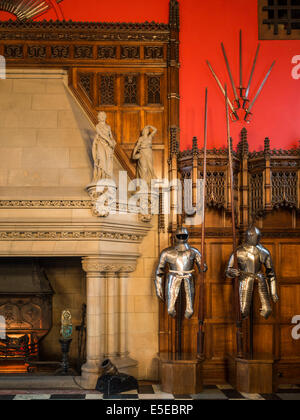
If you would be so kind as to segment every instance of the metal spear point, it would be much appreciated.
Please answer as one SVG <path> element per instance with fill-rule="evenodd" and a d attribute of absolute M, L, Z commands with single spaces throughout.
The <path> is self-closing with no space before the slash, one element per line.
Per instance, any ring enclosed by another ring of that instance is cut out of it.
<path fill-rule="evenodd" d="M 219 79 L 213 69 L 209 61 L 207 61 L 207 64 L 210 70 L 218 85 L 220 89 L 224 96 L 225 98 L 225 91 Z M 232 111 L 232 112 L 230 115 L 231 118 L 233 122 L 235 122 L 239 120 L 239 117 L 237 113 L 230 100 L 228 98 L 228 103 Z"/>
<path fill-rule="evenodd" d="M 244 99 L 243 108 L 244 109 L 246 109 L 246 105 L 249 100 L 248 98 L 252 81 L 254 73 L 256 66 L 257 61 L 260 48 L 260 44 L 258 44 L 258 45 L 253 63 L 252 69 L 250 75 L 247 87 Z"/>
<path fill-rule="evenodd" d="M 274 61 L 271 66 L 265 77 L 258 90 L 253 100 L 250 104 L 246 111 L 246 114 L 244 120 L 249 123 L 251 120 L 250 115 L 252 115 L 251 111 L 262 90 L 265 84 L 268 79 L 273 68 L 275 64 L 275 61 Z"/>
<path fill-rule="evenodd" d="M 231 70 L 227 56 L 223 43 L 221 43 L 221 45 L 225 61 L 228 73 L 231 83 L 231 84 L 235 98 L 235 101 L 236 109 L 240 109 L 240 104 L 239 99 L 235 85 Z"/>

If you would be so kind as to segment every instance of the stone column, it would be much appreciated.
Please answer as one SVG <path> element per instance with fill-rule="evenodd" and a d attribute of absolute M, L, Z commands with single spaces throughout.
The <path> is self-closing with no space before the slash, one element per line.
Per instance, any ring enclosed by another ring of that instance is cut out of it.
<path fill-rule="evenodd" d="M 126 264 L 126 260 L 111 263 L 109 257 L 104 258 L 105 257 L 85 257 L 82 261 L 82 265 L 87 277 L 87 361 L 82 367 L 81 386 L 87 389 L 95 389 L 96 383 L 100 373 L 100 367 L 104 358 L 109 358 L 121 372 L 128 373 L 135 376 L 137 373 L 137 362 L 129 357 L 127 336 L 128 332 L 127 325 L 127 288 L 129 273 L 135 269 L 135 264 Z"/>
<path fill-rule="evenodd" d="M 119 367 L 121 371 L 134 376 L 138 375 L 137 374 L 137 368 L 138 362 L 129 357 L 128 340 L 128 296 L 127 292 L 129 277 L 129 272 L 121 271 L 119 274 L 119 301 L 120 305 L 119 322 L 120 329 L 119 330 L 119 338 L 120 342 L 119 347 Z"/>
<path fill-rule="evenodd" d="M 107 272 L 107 320 L 106 343 L 107 350 L 105 354 L 105 358 L 109 358 L 121 372 L 133 375 L 134 377 L 137 373 L 137 362 L 129 357 L 128 344 L 128 329 L 127 325 L 128 303 L 127 288 L 129 273 L 129 271 L 124 271 L 125 269 L 129 270 L 129 267 L 119 266 L 117 272 Z"/>
<path fill-rule="evenodd" d="M 86 351 L 87 355 L 87 361 L 82 367 L 81 385 L 87 389 L 94 389 L 100 372 L 100 366 L 102 362 L 105 349 L 103 349 L 105 329 L 105 313 L 106 311 L 104 298 L 106 295 L 106 275 L 104 271 L 102 271 L 102 266 L 96 258 L 92 257 L 87 257 L 82 260 L 82 264 L 83 268 L 86 273 L 87 301 L 87 347 Z"/>

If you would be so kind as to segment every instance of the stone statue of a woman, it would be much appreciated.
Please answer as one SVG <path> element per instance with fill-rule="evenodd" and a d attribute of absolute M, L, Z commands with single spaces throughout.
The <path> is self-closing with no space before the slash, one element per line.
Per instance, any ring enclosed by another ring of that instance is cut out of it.
<path fill-rule="evenodd" d="M 136 144 L 132 154 L 132 159 L 137 161 L 137 172 L 136 176 L 146 181 L 148 185 L 151 184 L 151 180 L 155 178 L 153 165 L 152 141 L 157 131 L 155 127 L 148 125 L 142 131 L 142 133 Z"/>
<path fill-rule="evenodd" d="M 94 139 L 92 151 L 94 162 L 94 171 L 93 182 L 95 183 L 102 179 L 112 179 L 113 175 L 113 160 L 114 150 L 116 143 L 112 133 L 111 128 L 106 122 L 106 113 L 101 111 L 98 115 L 98 120 L 99 122 L 96 127 L 96 131 L 97 133 Z"/>

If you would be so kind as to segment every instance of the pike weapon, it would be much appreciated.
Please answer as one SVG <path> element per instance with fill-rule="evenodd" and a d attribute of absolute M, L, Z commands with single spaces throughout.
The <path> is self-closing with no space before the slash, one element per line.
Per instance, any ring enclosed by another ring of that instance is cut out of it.
<path fill-rule="evenodd" d="M 275 61 L 274 61 L 271 66 L 265 77 L 258 90 L 253 100 L 250 104 L 248 108 L 247 107 L 246 112 L 244 120 L 249 123 L 250 121 L 251 123 L 251 119 L 250 115 L 252 115 L 251 111 L 262 90 L 265 84 L 268 79 L 275 64 Z"/>
<path fill-rule="evenodd" d="M 207 120 L 208 98 L 208 92 L 206 87 L 205 96 L 205 112 L 204 135 L 204 149 L 203 172 L 203 184 L 202 203 L 203 221 L 202 219 L 201 253 L 201 271 L 200 275 L 199 296 L 199 308 L 198 319 L 199 327 L 197 335 L 197 359 L 203 359 L 204 357 L 204 298 L 205 272 L 204 273 L 205 262 L 205 216 L 206 194 L 207 167 Z"/>
<path fill-rule="evenodd" d="M 240 41 L 239 54 L 240 64 L 239 68 L 240 74 L 240 84 L 238 90 L 239 88 L 240 94 L 240 98 L 243 98 L 243 92 L 245 89 L 243 86 L 243 63 L 242 46 L 242 30 L 240 30 Z"/>
<path fill-rule="evenodd" d="M 239 99 L 235 85 L 231 70 L 227 56 L 225 48 L 223 43 L 221 43 L 221 45 L 225 61 L 228 73 L 231 83 L 231 84 L 235 98 L 235 110 L 240 109 L 240 103 Z"/>
<path fill-rule="evenodd" d="M 259 43 L 256 52 L 256 54 L 254 59 L 252 68 L 249 79 L 245 95 L 243 99 L 244 101 L 243 105 L 243 109 L 246 109 L 246 105 L 249 101 L 248 97 L 249 95 L 251 85 L 255 69 L 259 52 L 260 48 L 260 44 Z"/>
<path fill-rule="evenodd" d="M 213 69 L 209 61 L 207 61 L 207 64 L 210 70 L 218 85 L 220 89 L 224 96 L 225 96 L 225 91 L 219 79 Z M 228 98 L 228 103 L 230 107 L 232 112 L 230 115 L 232 121 L 235 122 L 239 120 L 239 117 L 230 100 Z"/>
<path fill-rule="evenodd" d="M 227 86 L 225 86 L 225 95 L 226 115 L 227 131 L 228 153 L 229 161 L 230 183 L 231 206 L 232 218 L 232 226 L 233 244 L 234 264 L 234 268 L 238 270 L 238 265 L 236 249 L 236 234 L 235 217 L 234 194 L 234 183 L 233 170 L 232 147 L 232 140 L 230 135 L 230 131 L 229 114 L 228 105 Z M 235 277 L 234 286 L 235 305 L 236 327 L 236 337 L 237 353 L 238 357 L 242 357 L 243 353 L 242 352 L 243 347 L 242 338 L 242 322 L 240 306 L 239 287 L 240 280 L 239 277 Z"/>

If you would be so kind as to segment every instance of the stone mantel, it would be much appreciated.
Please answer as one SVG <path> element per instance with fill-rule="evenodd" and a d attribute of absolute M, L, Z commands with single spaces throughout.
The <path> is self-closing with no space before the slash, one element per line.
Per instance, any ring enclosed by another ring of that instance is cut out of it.
<path fill-rule="evenodd" d="M 137 215 L 131 214 L 116 214 L 103 219 L 99 219 L 92 216 L 89 209 L 57 209 L 41 208 L 37 209 L 36 208 L 12 208 L 8 209 L 0 208 L 0 256 L 80 256 L 78 257 L 101 255 L 121 257 L 120 255 L 135 259 L 139 256 L 138 246 L 151 228 L 151 225 L 139 221 Z"/>

